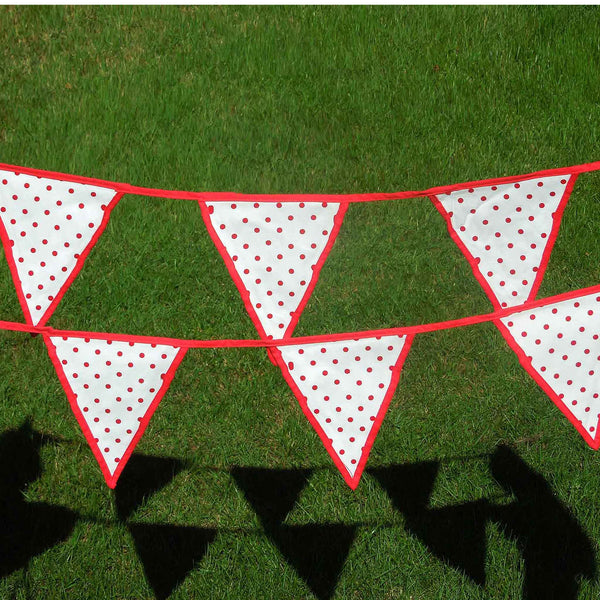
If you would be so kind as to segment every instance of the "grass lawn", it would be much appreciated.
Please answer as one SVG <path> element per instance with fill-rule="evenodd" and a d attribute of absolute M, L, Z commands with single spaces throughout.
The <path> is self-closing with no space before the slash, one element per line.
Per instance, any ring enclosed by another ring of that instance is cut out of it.
<path fill-rule="evenodd" d="M 115 491 L 109 490 L 72 414 L 40 337 L 0 331 L 0 598 L 51 598 L 404 599 L 409 600 L 599 598 L 600 459 L 529 377 L 492 323 L 417 336 L 359 488 L 350 492 L 281 377 L 262 349 L 190 350 Z M 600 12 L 597 7 L 506 8 L 188 7 L 62 8 L 0 7 L 0 158 L 2 162 L 167 189 L 284 193 L 390 192 L 528 172 L 600 159 Z M 195 338 L 256 337 L 256 333 L 194 202 L 126 196 L 113 212 L 109 226 L 48 324 L 58 328 Z M 434 207 L 425 199 L 352 205 L 295 335 L 310 335 L 440 321 L 490 311 L 490 304 Z M 600 172 L 579 176 L 538 298 L 600 283 Z M 0 320 L 24 321 L 5 261 L 0 264 Z M 16 538 L 23 547 L 1 547 Z"/>

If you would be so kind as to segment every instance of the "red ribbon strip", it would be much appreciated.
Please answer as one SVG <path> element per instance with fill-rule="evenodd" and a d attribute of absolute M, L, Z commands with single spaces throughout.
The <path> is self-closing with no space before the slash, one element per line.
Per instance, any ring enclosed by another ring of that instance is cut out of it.
<path fill-rule="evenodd" d="M 545 176 L 575 174 L 600 170 L 600 160 L 589 163 L 539 171 L 533 173 L 433 187 L 426 190 L 385 193 L 331 194 L 253 194 L 230 192 L 193 192 L 157 189 L 104 180 L 0 163 L 0 169 L 37 176 L 53 178 L 58 180 L 105 186 L 124 194 L 132 194 L 153 197 L 211 202 L 249 201 L 272 202 L 298 201 L 309 202 L 366 202 L 405 199 L 442 194 L 465 188 L 515 182 Z"/>

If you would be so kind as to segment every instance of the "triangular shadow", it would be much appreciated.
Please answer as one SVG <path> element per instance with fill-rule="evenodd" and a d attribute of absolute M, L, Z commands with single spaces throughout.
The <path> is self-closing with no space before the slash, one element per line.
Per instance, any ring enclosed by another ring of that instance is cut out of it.
<path fill-rule="evenodd" d="M 267 535 L 319 600 L 328 600 L 334 592 L 355 535 L 355 526 L 340 524 L 314 524 L 289 526 L 282 523 L 294 507 L 311 474 L 311 470 L 284 470 L 237 467 L 230 470 L 236 483 L 258 516 Z"/>
<path fill-rule="evenodd" d="M 270 469 L 247 467 L 234 467 L 229 471 L 248 502 L 257 514 L 264 528 L 268 531 L 274 527 L 279 527 L 294 506 L 300 494 L 306 485 L 312 471 L 299 469 Z"/>
<path fill-rule="evenodd" d="M 127 464 L 114 491 L 114 497 L 117 514 L 120 520 L 124 521 L 128 519 L 136 509 L 140 507 L 147 498 L 170 483 L 173 479 L 185 466 L 184 462 L 175 458 L 133 454 Z"/>
<path fill-rule="evenodd" d="M 491 456 L 490 465 L 492 475 L 505 490 L 516 497 L 517 501 L 507 506 L 494 506 L 489 516 L 503 526 L 507 536 L 516 541 L 525 562 L 524 600 L 544 599 L 575 600 L 578 596 L 580 578 L 595 580 L 597 572 L 594 544 L 567 507 L 558 500 L 548 482 L 538 473 L 529 467 L 516 453 L 506 446 L 499 446 Z"/>
<path fill-rule="evenodd" d="M 77 513 L 62 507 L 39 502 L 26 502 L 23 493 L 28 484 L 38 479 L 42 474 L 40 455 L 41 446 L 51 440 L 32 429 L 30 422 L 26 421 L 20 428 L 4 431 L 0 436 L 0 513 L 1 517 L 0 538 L 0 578 L 25 567 L 32 558 L 65 541 L 71 534 L 78 517 Z"/>
<path fill-rule="evenodd" d="M 137 554 L 141 560 L 146 577 L 156 596 L 157 600 L 165 600 L 180 585 L 192 570 L 203 558 L 206 553 L 211 542 L 215 539 L 217 530 L 213 529 L 170 525 L 166 524 L 130 524 L 126 525 L 133 538 Z"/>
<path fill-rule="evenodd" d="M 368 469 L 368 473 L 374 477 L 386 491 L 395 509 L 405 514 L 416 514 L 422 512 L 428 504 L 440 466 L 438 461 L 402 464 Z"/>
<path fill-rule="evenodd" d="M 332 597 L 352 544 L 355 538 L 356 526 L 340 524 L 309 524 L 297 526 L 283 526 L 269 532 L 269 536 L 288 562 L 305 582 L 316 597 L 320 600 L 328 600 Z"/>
<path fill-rule="evenodd" d="M 479 586 L 485 586 L 485 558 L 486 548 L 485 527 L 487 516 L 487 502 L 480 501 L 440 508 L 427 508 L 439 468 L 439 463 L 432 461 L 371 469 L 369 471 L 386 491 L 396 509 L 404 514 L 406 528 L 430 549 L 432 553 L 442 561 L 466 575 Z"/>

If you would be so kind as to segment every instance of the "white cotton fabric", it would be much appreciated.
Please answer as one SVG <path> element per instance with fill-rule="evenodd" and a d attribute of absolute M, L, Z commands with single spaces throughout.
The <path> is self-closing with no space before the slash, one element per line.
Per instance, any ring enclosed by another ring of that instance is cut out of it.
<path fill-rule="evenodd" d="M 565 192 L 570 175 L 535 178 L 514 183 L 459 190 L 436 196 L 449 215 L 452 226 L 456 234 L 474 258 L 478 269 L 502 307 L 520 305 L 528 299 L 541 263 L 543 254 L 550 237 L 554 222 L 553 217 Z"/>
<path fill-rule="evenodd" d="M 332 234 L 335 216 L 340 209 L 340 203 L 290 202 L 281 203 L 267 202 L 206 203 L 211 222 L 216 234 L 228 253 L 244 286 L 249 293 L 249 300 L 266 334 L 271 338 L 282 338 L 308 289 L 313 276 L 318 276 L 316 266 Z"/>
<path fill-rule="evenodd" d="M 38 323 L 71 274 L 83 252 L 102 223 L 105 212 L 116 194 L 115 190 L 92 185 L 69 182 L 0 170 L 0 216 L 10 242 L 16 268 L 24 297 L 34 325 Z"/>
<path fill-rule="evenodd" d="M 594 293 L 521 312 L 501 319 L 516 343 L 531 360 L 531 366 L 551 388 L 592 437 L 596 437 L 600 410 L 600 294 Z"/>
<path fill-rule="evenodd" d="M 307 408 L 331 441 L 333 449 L 351 476 L 353 476 L 363 454 L 363 449 L 390 386 L 393 374 L 392 370 L 398 359 L 406 341 L 406 336 L 384 336 L 386 337 L 284 346 L 279 348 L 290 376 L 306 399 Z"/>
<path fill-rule="evenodd" d="M 75 396 L 76 403 L 105 461 L 108 471 L 113 474 L 139 428 L 154 399 L 163 385 L 163 379 L 177 356 L 179 348 L 173 346 L 94 339 L 51 337 L 62 369 Z"/>

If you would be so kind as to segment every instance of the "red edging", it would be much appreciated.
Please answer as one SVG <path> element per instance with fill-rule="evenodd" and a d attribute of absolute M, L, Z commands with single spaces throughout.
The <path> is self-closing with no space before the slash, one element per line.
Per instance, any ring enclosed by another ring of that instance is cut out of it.
<path fill-rule="evenodd" d="M 407 335 L 403 348 L 395 364 L 392 368 L 392 377 L 387 391 L 364 446 L 355 472 L 352 477 L 349 472 L 333 448 L 330 440 L 308 407 L 306 398 L 300 390 L 292 377 L 279 349 L 273 348 L 272 353 L 285 379 L 295 396 L 304 414 L 311 424 L 347 484 L 354 491 L 358 485 L 371 450 L 388 408 L 396 389 L 404 362 L 412 344 L 415 335 Z M 371 336 L 360 336 L 361 338 Z"/>
<path fill-rule="evenodd" d="M 579 421 L 569 410 L 565 404 L 554 391 L 537 370 L 533 367 L 530 359 L 518 344 L 506 326 L 498 319 L 495 324 L 510 347 L 516 354 L 521 365 L 541 388 L 577 430 L 585 441 L 592 449 L 597 450 L 600 448 L 600 417 L 596 428 L 596 438 L 592 437 Z"/>
<path fill-rule="evenodd" d="M 244 284 L 227 249 L 220 239 L 212 223 L 208 206 L 203 202 L 199 202 L 203 219 L 210 237 L 222 258 L 231 277 L 236 285 L 246 309 L 261 338 L 265 340 L 273 339 L 272 336 L 267 335 L 250 300 L 250 293 Z M 316 285 L 322 268 L 335 242 L 343 221 L 347 208 L 347 203 L 340 203 L 339 208 L 334 218 L 334 224 L 329 239 L 318 260 L 313 271 L 311 279 L 297 308 L 292 315 L 292 318 L 282 337 L 287 338 L 291 335 Z"/>
<path fill-rule="evenodd" d="M 99 465 L 105 480 L 109 488 L 114 489 L 124 467 L 147 427 L 150 420 L 170 385 L 177 369 L 187 351 L 187 348 L 180 348 L 175 357 L 163 380 L 162 385 L 140 423 L 139 427 L 122 457 L 113 475 L 111 475 L 104 458 L 77 404 L 76 397 L 68 381 L 49 335 L 43 335 L 50 357 L 62 386 L 67 396 L 70 406 L 95 457 Z"/>
<path fill-rule="evenodd" d="M 542 282 L 551 254 L 553 247 L 559 232 L 563 214 L 578 176 L 578 172 L 568 173 L 570 178 L 556 211 L 552 214 L 553 221 L 552 228 L 535 277 L 533 285 L 527 298 L 528 301 L 534 299 Z M 445 220 L 449 234 L 467 260 L 475 277 L 490 300 L 495 310 L 502 310 L 501 304 L 487 281 L 481 272 L 475 258 L 460 238 L 452 224 L 450 215 L 436 195 L 431 195 L 430 199 L 438 211 Z"/>
<path fill-rule="evenodd" d="M 93 178 L 0 163 L 0 169 L 10 170 L 17 173 L 25 173 L 37 176 L 48 177 L 63 181 L 70 181 L 107 187 L 120 192 L 151 197 L 192 200 L 202 202 L 234 201 L 289 202 L 366 202 L 423 197 L 445 193 L 470 187 L 517 182 L 526 179 L 547 176 L 580 173 L 600 170 L 600 161 L 596 161 L 567 167 L 548 169 L 526 174 L 502 177 L 433 187 L 426 190 L 385 193 L 331 194 L 253 194 L 230 192 L 190 192 L 149 188 Z"/>

